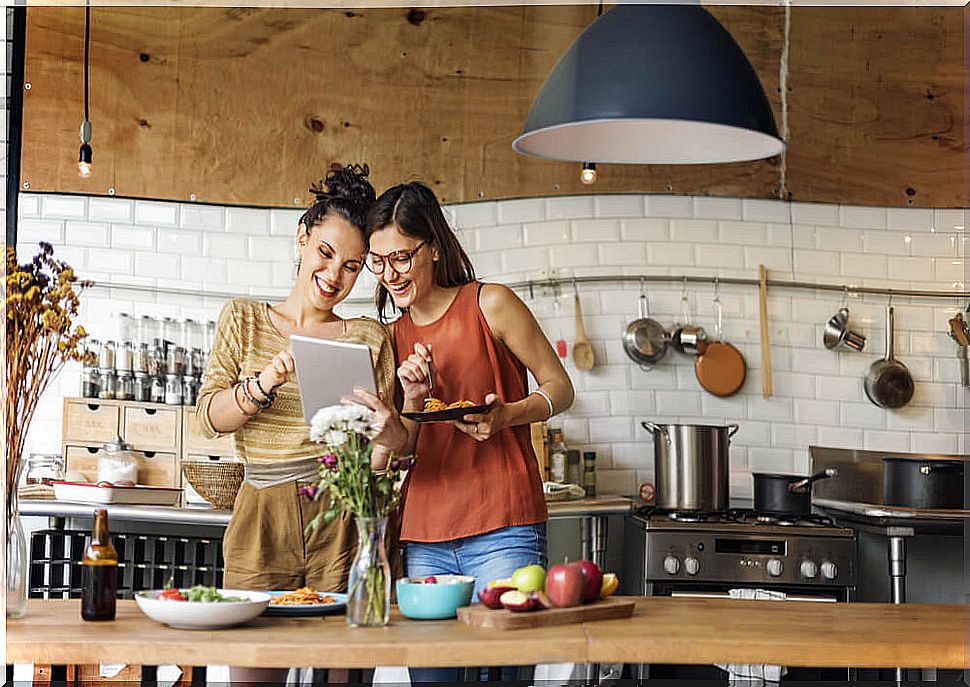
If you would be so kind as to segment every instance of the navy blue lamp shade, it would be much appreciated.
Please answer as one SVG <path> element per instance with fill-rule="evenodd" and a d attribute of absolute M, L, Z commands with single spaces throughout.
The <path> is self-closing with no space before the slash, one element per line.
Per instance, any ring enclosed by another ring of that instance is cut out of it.
<path fill-rule="evenodd" d="M 572 44 L 556 64 L 535 99 L 520 135 L 513 141 L 513 149 L 522 154 L 554 160 L 641 164 L 700 164 L 757 160 L 781 154 L 785 146 L 778 134 L 771 108 L 752 65 L 732 37 L 709 12 L 697 5 L 616 5 L 592 23 Z"/>

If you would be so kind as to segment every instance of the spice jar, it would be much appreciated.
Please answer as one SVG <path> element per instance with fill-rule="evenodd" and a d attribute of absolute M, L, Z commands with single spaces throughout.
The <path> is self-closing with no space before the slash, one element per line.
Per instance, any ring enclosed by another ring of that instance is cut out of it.
<path fill-rule="evenodd" d="M 27 461 L 26 485 L 43 484 L 50 484 L 52 481 L 64 479 L 64 462 L 63 457 L 59 454 L 30 454 Z"/>
<path fill-rule="evenodd" d="M 164 402 L 168 405 L 182 405 L 182 386 L 180 376 L 176 374 L 167 374 L 166 377 L 164 397 Z"/>
<path fill-rule="evenodd" d="M 151 398 L 151 378 L 146 374 L 142 372 L 135 372 L 133 380 L 133 392 L 134 400 L 140 402 L 149 402 Z"/>
<path fill-rule="evenodd" d="M 165 357 L 160 338 L 155 338 L 152 346 L 148 352 L 148 374 L 157 377 L 162 376 L 165 365 Z"/>
<path fill-rule="evenodd" d="M 99 358 L 98 367 L 102 370 L 114 370 L 116 357 L 115 354 L 115 342 L 112 340 L 106 340 L 102 346 L 99 353 Z"/>
<path fill-rule="evenodd" d="M 138 458 L 131 448 L 120 436 L 116 436 L 112 441 L 105 444 L 99 451 L 97 455 L 97 482 L 107 482 L 117 485 L 133 485 L 137 483 L 138 473 Z"/>
<path fill-rule="evenodd" d="M 168 350 L 166 369 L 166 373 L 180 376 L 185 374 L 186 353 L 184 348 L 180 346 L 170 346 Z"/>
<path fill-rule="evenodd" d="M 165 385 L 161 377 L 157 376 L 148 378 L 150 379 L 150 402 L 155 403 L 165 403 Z"/>
<path fill-rule="evenodd" d="M 102 369 L 99 369 L 99 389 L 98 398 L 102 399 L 111 400 L 115 399 L 116 389 L 116 377 L 114 369 Z"/>
<path fill-rule="evenodd" d="M 133 378 L 130 372 L 119 372 L 116 378 L 115 398 L 118 400 L 134 400 Z"/>
<path fill-rule="evenodd" d="M 198 388 L 196 378 L 192 376 L 184 376 L 182 379 L 182 404 L 186 406 L 193 406 L 196 404 Z"/>
<path fill-rule="evenodd" d="M 118 372 L 126 372 L 130 373 L 132 369 L 133 357 L 133 348 L 130 341 L 125 341 L 118 344 L 116 352 L 116 363 L 115 367 Z"/>
<path fill-rule="evenodd" d="M 134 349 L 133 354 L 132 368 L 135 373 L 139 373 L 148 374 L 148 365 L 149 351 L 147 343 L 141 343 Z"/>

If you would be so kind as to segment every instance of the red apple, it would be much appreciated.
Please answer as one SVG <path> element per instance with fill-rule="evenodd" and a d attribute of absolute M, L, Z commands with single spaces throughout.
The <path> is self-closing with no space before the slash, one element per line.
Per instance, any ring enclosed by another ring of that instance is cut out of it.
<path fill-rule="evenodd" d="M 541 605 L 538 599 L 517 590 L 508 591 L 501 595 L 500 602 L 505 609 L 515 612 L 527 612 L 537 610 Z"/>
<path fill-rule="evenodd" d="M 562 563 L 551 566 L 546 576 L 545 585 L 545 593 L 556 607 L 565 608 L 579 605 L 583 602 L 585 581 L 581 570 L 574 564 Z"/>
<path fill-rule="evenodd" d="M 499 609 L 503 608 L 500 598 L 506 592 L 515 590 L 515 587 L 509 586 L 495 586 L 484 588 L 478 592 L 478 599 L 487 607 L 493 609 Z"/>
<path fill-rule="evenodd" d="M 603 578 L 603 574 L 598 565 L 588 560 L 582 560 L 571 564 L 580 572 L 583 578 L 583 584 L 582 603 L 588 603 L 598 598 L 602 587 Z"/>

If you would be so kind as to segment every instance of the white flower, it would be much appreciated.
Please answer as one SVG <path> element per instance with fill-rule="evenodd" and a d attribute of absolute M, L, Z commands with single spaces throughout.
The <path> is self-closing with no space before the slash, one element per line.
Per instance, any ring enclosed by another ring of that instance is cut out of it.
<path fill-rule="evenodd" d="M 317 411 L 312 418 L 310 428 L 310 439 L 318 443 L 326 443 L 332 447 L 338 447 L 343 445 L 348 441 L 347 433 L 352 432 L 372 439 L 376 434 L 376 429 L 373 422 L 374 414 L 369 408 L 355 404 L 324 407 Z"/>

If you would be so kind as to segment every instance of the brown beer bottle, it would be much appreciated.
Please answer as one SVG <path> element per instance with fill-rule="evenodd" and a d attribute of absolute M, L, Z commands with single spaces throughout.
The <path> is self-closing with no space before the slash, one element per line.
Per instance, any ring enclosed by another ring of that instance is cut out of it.
<path fill-rule="evenodd" d="M 82 606 L 81 611 L 82 619 L 89 621 L 114 620 L 116 613 L 116 598 L 118 586 L 118 557 L 109 537 L 107 509 L 98 509 L 96 513 L 92 537 L 82 556 Z"/>

